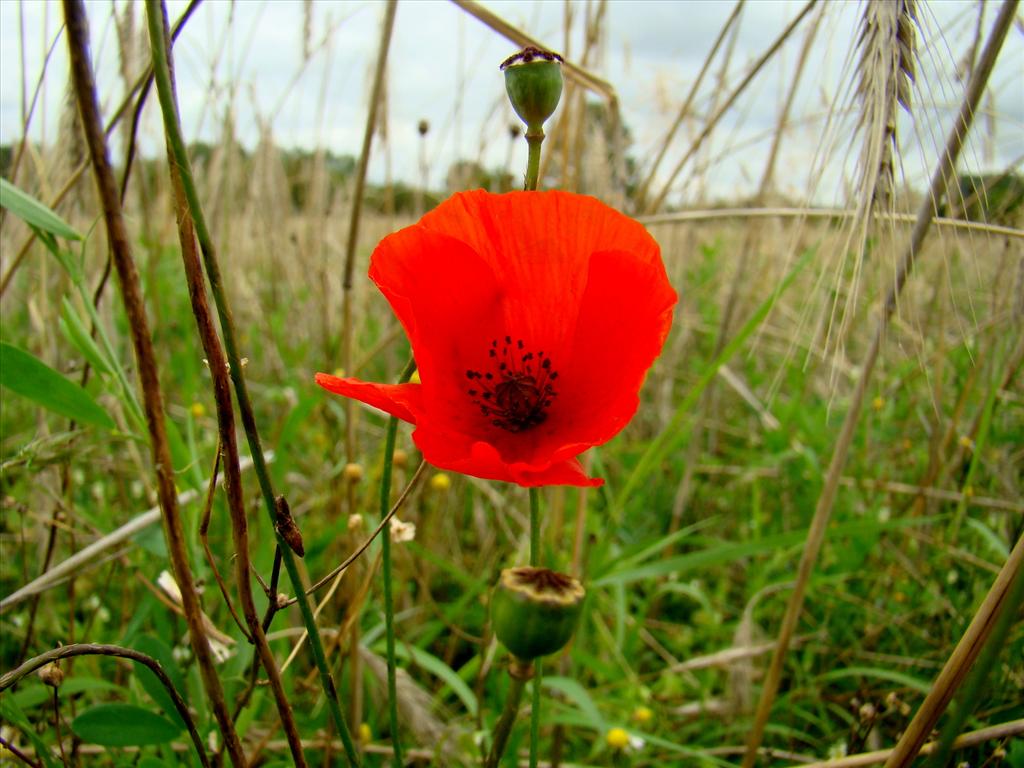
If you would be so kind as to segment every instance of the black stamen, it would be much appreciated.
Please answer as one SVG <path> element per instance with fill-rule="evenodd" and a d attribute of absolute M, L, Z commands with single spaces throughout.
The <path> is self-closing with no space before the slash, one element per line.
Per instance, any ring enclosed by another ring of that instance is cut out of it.
<path fill-rule="evenodd" d="M 469 380 L 479 382 L 479 386 L 466 390 L 484 416 L 489 418 L 492 425 L 514 433 L 525 431 L 546 421 L 547 413 L 557 395 L 552 383 L 557 377 L 557 372 L 552 370 L 552 363 L 542 350 L 527 352 L 524 339 L 516 339 L 513 347 L 513 337 L 507 334 L 501 349 L 502 360 L 494 370 L 482 372 L 467 369 L 466 375 Z M 499 342 L 495 338 L 487 349 L 489 358 L 496 359 Z M 540 364 L 536 369 L 530 364 L 535 360 L 539 360 Z M 513 349 L 523 354 L 509 355 L 509 349 Z"/>

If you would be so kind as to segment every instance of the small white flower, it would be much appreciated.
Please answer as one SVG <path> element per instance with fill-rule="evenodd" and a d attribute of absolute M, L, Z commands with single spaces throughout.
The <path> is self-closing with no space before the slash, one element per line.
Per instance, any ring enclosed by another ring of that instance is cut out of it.
<path fill-rule="evenodd" d="M 363 516 L 357 512 L 348 516 L 347 527 L 349 531 L 357 531 L 363 529 L 364 520 Z"/>
<path fill-rule="evenodd" d="M 229 646 L 213 637 L 208 637 L 209 647 L 216 664 L 222 664 L 232 657 L 232 652 Z"/>
<path fill-rule="evenodd" d="M 173 576 L 166 569 L 159 574 L 157 581 L 158 586 L 179 606 L 182 602 L 182 597 L 180 589 Z"/>
<path fill-rule="evenodd" d="M 403 522 L 396 517 L 391 520 L 390 533 L 392 541 L 396 543 L 401 543 L 410 541 L 415 538 L 416 530 L 416 525 L 413 523 Z"/>

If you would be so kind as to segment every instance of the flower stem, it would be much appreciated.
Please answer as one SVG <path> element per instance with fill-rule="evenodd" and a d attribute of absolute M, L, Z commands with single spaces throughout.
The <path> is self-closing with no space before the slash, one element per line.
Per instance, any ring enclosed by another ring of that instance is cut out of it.
<path fill-rule="evenodd" d="M 536 487 L 529 488 L 530 511 L 530 567 L 539 567 L 540 553 L 540 532 L 539 511 L 540 505 L 539 492 Z"/>
<path fill-rule="evenodd" d="M 392 415 L 388 422 L 385 443 L 380 493 L 380 504 L 381 516 L 384 526 L 382 531 L 381 547 L 386 636 L 387 676 L 389 711 L 389 725 L 392 742 L 392 762 L 395 768 L 402 768 L 403 762 L 398 725 L 397 692 L 397 677 L 395 647 L 390 521 L 389 517 L 393 459 L 398 419 Z M 410 360 L 400 376 L 399 383 L 408 382 L 416 368 L 415 360 Z M 359 685 L 359 681 L 354 681 L 354 685 Z"/>
<path fill-rule="evenodd" d="M 485 763 L 485 768 L 497 768 L 505 749 L 516 718 L 526 681 L 529 677 L 529 666 L 523 666 L 517 659 L 513 659 L 510 671 L 511 682 L 502 713 L 495 727 L 490 752 Z"/>
<path fill-rule="evenodd" d="M 533 680 L 530 719 L 529 764 L 530 768 L 536 768 L 538 761 L 539 729 L 540 722 L 541 694 L 540 682 L 542 672 L 539 658 L 535 664 L 535 671 Z M 540 540 L 540 493 L 537 487 L 531 487 L 529 491 L 530 507 L 530 566 L 539 567 L 541 545 Z M 539 163 L 539 151 L 540 141 L 537 141 L 537 158 Z M 531 143 L 531 169 L 533 158 L 533 143 Z"/>
<path fill-rule="evenodd" d="M 535 664 L 535 675 L 533 679 L 532 688 L 530 735 L 529 768 L 537 768 L 538 764 L 541 699 L 541 690 L 542 668 L 541 659 L 536 659 Z"/>
<path fill-rule="evenodd" d="M 534 191 L 538 189 L 541 151 L 541 146 L 545 137 L 543 129 L 539 127 L 535 129 L 529 127 L 526 134 L 526 138 L 528 145 L 528 162 L 527 171 L 524 189 L 528 191 Z"/>

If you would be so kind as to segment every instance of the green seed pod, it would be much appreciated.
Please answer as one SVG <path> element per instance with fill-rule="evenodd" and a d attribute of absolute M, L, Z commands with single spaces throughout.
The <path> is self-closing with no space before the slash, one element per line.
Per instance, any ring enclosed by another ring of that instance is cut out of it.
<path fill-rule="evenodd" d="M 493 628 L 496 636 L 517 659 L 527 661 L 557 652 L 567 644 L 574 631 L 581 611 L 585 590 L 579 581 L 566 575 L 542 568 L 519 567 L 503 570 L 493 594 L 491 608 Z"/>
<path fill-rule="evenodd" d="M 543 135 L 543 124 L 557 108 L 562 90 L 561 56 L 532 47 L 528 47 L 505 60 L 500 67 L 505 73 L 506 88 L 512 107 L 527 126 L 527 135 Z"/>

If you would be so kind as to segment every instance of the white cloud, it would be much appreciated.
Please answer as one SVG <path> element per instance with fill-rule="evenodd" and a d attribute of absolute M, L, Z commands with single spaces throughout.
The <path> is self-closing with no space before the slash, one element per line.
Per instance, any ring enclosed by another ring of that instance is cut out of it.
<path fill-rule="evenodd" d="M 256 145 L 259 120 L 270 120 L 275 139 L 281 146 L 327 146 L 336 153 L 358 153 L 384 6 L 377 2 L 315 2 L 311 36 L 318 40 L 332 24 L 338 24 L 329 44 L 303 69 L 303 4 L 294 2 L 210 2 L 202 3 L 176 47 L 177 77 L 186 135 L 216 142 L 228 107 L 233 104 L 236 130 L 246 147 Z M 500 61 L 515 50 L 512 44 L 444 0 L 407 0 L 399 3 L 390 63 L 389 146 L 393 176 L 410 181 L 418 179 L 419 119 L 427 118 L 432 126 L 427 142 L 432 184 L 440 186 L 450 163 L 461 156 L 501 166 L 509 150 L 506 129 L 514 117 L 504 100 Z M 672 2 L 668 0 L 612 1 L 608 6 L 603 55 L 593 66 L 617 87 L 625 120 L 635 139 L 633 150 L 642 164 L 648 163 L 733 5 L 726 2 Z M 916 183 L 927 174 L 963 86 L 950 80 L 951 63 L 968 47 L 976 3 L 960 0 L 921 5 L 921 58 L 914 106 L 919 132 L 903 117 L 907 175 Z M 784 184 L 798 194 L 809 187 L 812 163 L 824 133 L 823 106 L 849 96 L 851 51 L 859 33 L 860 3 L 831 3 L 793 107 L 796 126 L 783 145 Z M 709 154 L 723 156 L 710 178 L 715 196 L 750 193 L 759 180 L 770 137 L 804 35 L 804 25 L 723 121 L 709 145 Z M 26 78 L 30 91 L 40 73 L 43 53 L 60 27 L 60 4 L 0 2 L 0 141 L 11 142 L 20 136 L 22 88 L 19 36 L 19 8 L 24 11 Z M 1024 37 L 1012 31 L 994 77 L 996 117 L 984 126 L 995 134 L 972 142 L 964 160 L 970 168 L 1004 167 L 1024 152 Z M 804 4 L 795 0 L 762 0 L 746 4 L 730 67 L 727 92 Z M 88 3 L 99 82 L 108 114 L 123 93 L 109 2 Z M 561 2 L 488 2 L 488 7 L 558 49 L 563 46 Z M 61 39 L 50 62 L 43 99 L 34 118 L 32 137 L 53 141 L 65 86 L 66 42 Z M 828 151 L 835 161 L 819 173 L 822 197 L 838 193 L 843 172 L 850 173 L 846 139 Z M 155 107 L 149 105 L 143 147 L 156 153 L 161 140 Z M 379 144 L 371 163 L 371 177 L 383 180 L 386 164 Z M 684 152 L 692 132 L 681 134 L 669 155 L 666 169 Z M 703 114 L 716 85 L 710 74 L 696 106 Z M 525 165 L 525 146 L 514 146 L 512 169 Z M 183 0 L 169 3 L 172 20 L 185 8 Z M 570 57 L 580 54 L 579 30 L 570 43 Z"/>

